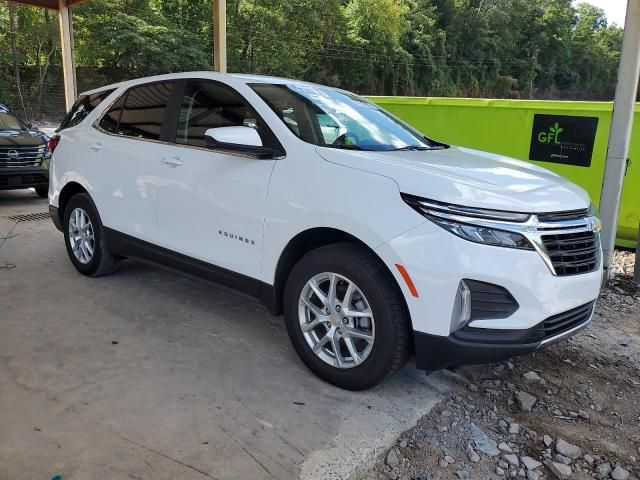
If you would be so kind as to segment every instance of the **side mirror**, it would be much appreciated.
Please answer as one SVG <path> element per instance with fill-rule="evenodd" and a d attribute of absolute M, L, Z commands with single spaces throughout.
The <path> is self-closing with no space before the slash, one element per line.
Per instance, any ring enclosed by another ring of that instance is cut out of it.
<path fill-rule="evenodd" d="M 274 156 L 275 152 L 272 148 L 265 147 L 256 129 L 245 126 L 229 126 L 206 129 L 205 136 L 209 148 L 240 152 L 262 157 Z"/>
<path fill-rule="evenodd" d="M 38 130 L 39 126 L 36 122 L 31 122 L 27 124 L 28 129 L 31 130 Z"/>

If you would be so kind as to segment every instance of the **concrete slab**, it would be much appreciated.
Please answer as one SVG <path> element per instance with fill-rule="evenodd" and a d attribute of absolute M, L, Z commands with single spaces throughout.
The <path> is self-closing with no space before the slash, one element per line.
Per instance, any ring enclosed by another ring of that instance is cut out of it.
<path fill-rule="evenodd" d="M 0 479 L 49 478 L 60 473 L 63 479 L 107 478 L 112 479 L 277 479 L 300 478 L 344 479 L 356 473 L 439 400 L 438 390 L 447 389 L 442 376 L 427 377 L 410 366 L 375 390 L 358 393 L 342 391 L 319 380 L 304 367 L 289 344 L 282 319 L 273 317 L 256 302 L 233 292 L 132 261 L 124 262 L 115 275 L 93 280 L 76 273 L 66 255 L 61 235 L 49 221 L 14 223 L 0 218 L 0 465 Z M 21 213 L 45 212 L 48 204 L 30 191 L 0 192 L 0 217 Z"/>

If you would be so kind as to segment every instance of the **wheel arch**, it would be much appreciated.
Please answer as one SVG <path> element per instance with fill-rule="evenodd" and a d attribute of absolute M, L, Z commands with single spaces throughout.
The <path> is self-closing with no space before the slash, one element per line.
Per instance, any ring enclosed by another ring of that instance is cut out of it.
<path fill-rule="evenodd" d="M 317 227 L 302 231 L 290 240 L 280 255 L 275 272 L 273 286 L 268 294 L 263 295 L 263 301 L 272 313 L 279 315 L 283 313 L 283 296 L 286 283 L 290 272 L 293 267 L 305 254 L 319 247 L 345 242 L 357 244 L 366 250 L 384 266 L 384 270 L 388 273 L 389 279 L 400 294 L 410 322 L 410 312 L 402 289 L 389 267 L 377 253 L 366 243 L 354 236 L 342 230 L 328 227 Z"/>
<path fill-rule="evenodd" d="M 71 181 L 66 184 L 60 192 L 58 199 L 58 214 L 60 223 L 62 224 L 64 217 L 66 207 L 71 198 L 76 195 L 80 193 L 88 193 L 87 189 L 77 182 Z"/>

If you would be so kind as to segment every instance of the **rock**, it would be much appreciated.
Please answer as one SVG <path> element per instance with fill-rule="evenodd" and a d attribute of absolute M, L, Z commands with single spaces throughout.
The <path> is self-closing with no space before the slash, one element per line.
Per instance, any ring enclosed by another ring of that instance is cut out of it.
<path fill-rule="evenodd" d="M 517 470 L 517 476 L 522 478 L 526 477 L 526 474 L 524 469 L 521 468 Z"/>
<path fill-rule="evenodd" d="M 513 466 L 519 466 L 519 460 L 516 454 L 507 454 L 502 457 L 503 459 L 508 465 Z"/>
<path fill-rule="evenodd" d="M 507 422 L 503 419 L 500 419 L 497 424 L 499 429 L 505 431 L 507 430 L 509 426 Z"/>
<path fill-rule="evenodd" d="M 509 431 L 508 429 L 509 434 L 511 434 L 516 435 L 520 433 L 520 430 L 521 428 L 519 424 L 514 422 L 509 425 Z"/>
<path fill-rule="evenodd" d="M 467 389 L 472 392 L 478 392 L 478 386 L 472 383 L 467 385 Z"/>
<path fill-rule="evenodd" d="M 628 480 L 630 476 L 630 473 L 626 470 L 620 466 L 617 466 L 613 471 L 611 474 L 612 479 L 615 480 Z"/>
<path fill-rule="evenodd" d="M 610 464 L 607 462 L 596 467 L 595 471 L 603 478 L 605 478 L 612 472 L 612 468 Z"/>
<path fill-rule="evenodd" d="M 391 449 L 388 454 L 386 458 L 385 462 L 388 466 L 392 468 L 397 467 L 400 463 L 400 459 L 395 449 Z"/>
<path fill-rule="evenodd" d="M 441 468 L 446 468 L 450 465 L 449 464 L 444 458 L 440 458 L 438 464 Z"/>
<path fill-rule="evenodd" d="M 526 392 L 522 391 L 517 391 L 515 394 L 516 401 L 521 411 L 530 412 L 535 404 L 537 400 L 534 396 Z"/>
<path fill-rule="evenodd" d="M 542 466 L 542 463 L 528 456 L 524 456 L 519 459 L 527 470 L 534 470 Z"/>
<path fill-rule="evenodd" d="M 468 459 L 473 463 L 477 463 L 480 461 L 480 457 L 476 451 L 470 446 L 467 446 L 467 450 L 466 451 Z"/>
<path fill-rule="evenodd" d="M 593 464 L 595 460 L 590 454 L 585 454 L 583 458 L 589 465 Z"/>
<path fill-rule="evenodd" d="M 441 417 L 446 418 L 448 418 L 452 416 L 452 412 L 448 410 L 443 410 L 441 413 Z"/>
<path fill-rule="evenodd" d="M 469 473 L 465 470 L 460 470 L 456 471 L 456 475 L 457 475 L 459 479 L 464 480 L 468 480 L 469 478 Z"/>
<path fill-rule="evenodd" d="M 551 446 L 553 442 L 553 438 L 548 435 L 544 435 L 543 438 L 543 442 L 544 444 L 547 448 Z"/>
<path fill-rule="evenodd" d="M 527 473 L 527 480 L 539 480 L 541 477 L 541 475 L 535 471 L 533 470 L 528 470 Z"/>
<path fill-rule="evenodd" d="M 590 413 L 584 410 L 579 410 L 578 413 L 579 417 L 580 417 L 587 420 L 590 418 Z"/>
<path fill-rule="evenodd" d="M 498 449 L 503 452 L 509 453 L 513 453 L 513 449 L 505 442 L 500 442 L 502 443 L 498 444 Z"/>
<path fill-rule="evenodd" d="M 503 469 L 508 469 L 509 465 L 507 462 L 501 459 L 498 463 L 498 466 Z"/>
<path fill-rule="evenodd" d="M 582 452 L 580 448 L 563 440 L 564 439 L 558 439 L 556 442 L 556 451 L 560 454 L 570 458 L 573 460 L 577 459 L 581 456 Z"/>
<path fill-rule="evenodd" d="M 452 464 L 455 463 L 455 459 L 451 456 L 450 455 L 446 455 L 445 454 L 444 459 L 448 464 Z"/>
<path fill-rule="evenodd" d="M 554 457 L 554 462 L 559 463 L 567 465 L 571 465 L 573 462 L 571 458 L 565 456 L 560 454 L 556 454 Z"/>
<path fill-rule="evenodd" d="M 549 461 L 545 464 L 555 477 L 560 480 L 565 480 L 570 478 L 572 474 L 572 471 L 570 466 Z"/>
<path fill-rule="evenodd" d="M 522 376 L 525 381 L 529 383 L 541 382 L 543 380 L 542 379 L 537 373 L 533 371 L 525 372 Z"/>
<path fill-rule="evenodd" d="M 505 474 L 505 470 L 502 468 L 498 466 L 495 471 L 496 473 L 496 474 L 501 476 Z"/>
<path fill-rule="evenodd" d="M 476 423 L 470 422 L 470 428 L 471 438 L 474 443 L 476 448 L 486 455 L 491 456 L 497 456 L 500 452 L 497 447 L 496 442 L 494 441 L 475 424 Z"/>

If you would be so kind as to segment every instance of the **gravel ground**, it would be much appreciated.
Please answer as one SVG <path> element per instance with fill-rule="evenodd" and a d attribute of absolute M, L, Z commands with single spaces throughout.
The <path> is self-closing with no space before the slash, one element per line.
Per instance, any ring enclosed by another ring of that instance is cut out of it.
<path fill-rule="evenodd" d="M 448 373 L 454 386 L 445 400 L 400 437 L 393 448 L 384 453 L 362 479 L 397 479 L 408 480 L 524 478 L 531 480 L 546 478 L 636 480 L 640 475 L 640 290 L 632 281 L 634 260 L 633 252 L 616 251 L 610 288 L 602 292 L 598 301 L 594 318 L 589 327 L 571 339 L 552 346 L 535 354 L 498 364 L 463 368 Z"/>

